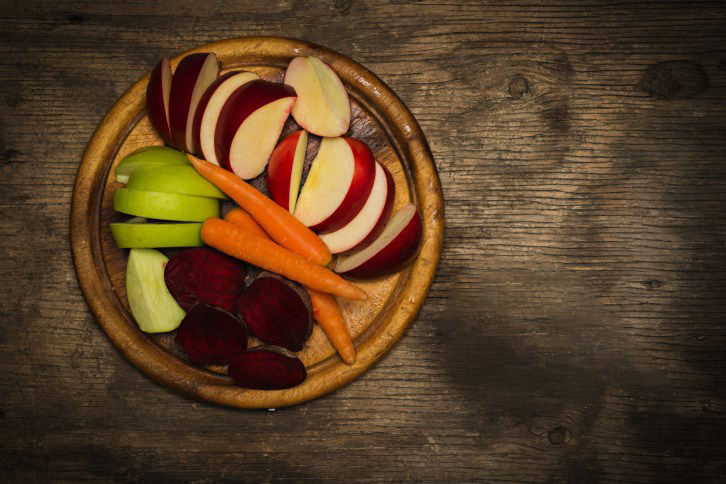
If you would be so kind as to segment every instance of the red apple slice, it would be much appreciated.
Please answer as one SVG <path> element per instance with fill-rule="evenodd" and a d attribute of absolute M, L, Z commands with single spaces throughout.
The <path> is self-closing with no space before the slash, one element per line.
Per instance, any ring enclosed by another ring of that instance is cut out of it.
<path fill-rule="evenodd" d="M 214 136 L 215 152 L 220 166 L 231 171 L 244 179 L 254 178 L 263 171 L 279 137 L 285 122 L 296 99 L 295 90 L 288 85 L 262 80 L 253 80 L 242 85 L 231 94 L 220 111 Z"/>
<path fill-rule="evenodd" d="M 296 218 L 315 231 L 323 233 L 336 231 L 350 222 L 360 211 L 368 198 L 372 188 L 375 176 L 375 161 L 372 153 L 366 144 L 353 138 L 323 138 L 304 185 L 298 198 L 294 214 Z"/>
<path fill-rule="evenodd" d="M 270 156 L 266 179 L 270 197 L 277 203 L 293 214 L 299 191 L 308 140 L 307 131 L 301 130 L 292 133 L 279 143 Z"/>
<path fill-rule="evenodd" d="M 376 162 L 376 174 L 371 192 L 366 202 L 360 211 L 348 224 L 334 232 L 321 235 L 320 237 L 330 250 L 334 254 L 351 252 L 364 247 L 378 236 L 383 229 L 391 213 L 394 199 L 395 187 L 392 177 L 386 168 Z"/>
<path fill-rule="evenodd" d="M 422 237 L 422 221 L 414 204 L 408 204 L 393 216 L 378 237 L 367 247 L 346 257 L 340 258 L 336 264 L 335 271 L 343 275 L 360 278 L 367 278 L 378 277 L 393 273 L 405 265 L 416 253 Z"/>
<path fill-rule="evenodd" d="M 193 120 L 199 100 L 212 82 L 217 78 L 220 66 L 214 53 L 195 53 L 187 56 L 180 61 L 175 71 L 171 85 L 169 111 L 170 127 L 174 146 L 183 151 L 194 153 L 195 149 L 192 133 Z"/>
<path fill-rule="evenodd" d="M 169 104 L 172 75 L 169 59 L 164 57 L 151 72 L 147 87 L 146 96 L 146 108 L 147 114 L 152 125 L 166 144 L 172 144 L 172 136 L 169 123 Z"/>
<path fill-rule="evenodd" d="M 292 86 L 298 94 L 298 100 L 292 111 L 293 117 L 301 127 L 310 132 L 319 136 L 330 137 L 340 136 L 348 130 L 351 116 L 350 102 L 345 87 L 333 69 L 316 57 L 296 57 L 290 63 L 286 71 L 284 82 Z"/>
<path fill-rule="evenodd" d="M 241 71 L 234 71 L 225 74 L 215 80 L 207 89 L 199 101 L 194 117 L 192 130 L 196 151 L 201 157 L 214 164 L 218 164 L 214 144 L 214 135 L 220 111 L 228 98 L 236 89 L 245 83 L 260 78 L 256 73 Z"/>

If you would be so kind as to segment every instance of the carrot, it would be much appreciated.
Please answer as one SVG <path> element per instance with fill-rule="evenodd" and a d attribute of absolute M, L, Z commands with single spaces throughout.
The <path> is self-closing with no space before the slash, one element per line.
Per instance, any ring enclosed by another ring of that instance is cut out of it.
<path fill-rule="evenodd" d="M 313 309 L 313 315 L 315 319 L 326 333 L 329 339 L 344 361 L 348 364 L 353 364 L 356 359 L 356 353 L 349 332 L 338 304 L 334 297 L 329 294 L 314 290 L 306 287 L 312 303 Z"/>
<path fill-rule="evenodd" d="M 255 234 L 269 239 L 269 237 L 262 227 L 245 211 L 237 207 L 235 207 L 224 215 L 224 220 L 229 222 Z"/>
<path fill-rule="evenodd" d="M 202 240 L 207 244 L 227 254 L 270 271 L 275 272 L 313 289 L 356 300 L 364 300 L 368 297 L 363 290 L 347 281 L 328 269 L 316 264 L 268 239 L 252 233 L 229 222 L 216 218 L 209 218 L 203 223 L 201 232 Z"/>
<path fill-rule="evenodd" d="M 253 217 L 271 238 L 280 245 L 302 256 L 310 261 L 323 266 L 327 265 L 332 257 L 329 249 L 321 239 L 288 211 L 232 173 L 211 163 L 188 154 L 187 157 L 198 173 L 230 197 Z"/>

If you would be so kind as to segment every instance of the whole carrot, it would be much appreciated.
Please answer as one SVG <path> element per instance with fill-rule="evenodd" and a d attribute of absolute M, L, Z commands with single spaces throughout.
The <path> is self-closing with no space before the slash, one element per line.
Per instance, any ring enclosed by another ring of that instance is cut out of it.
<path fill-rule="evenodd" d="M 314 290 L 306 287 L 312 303 L 314 317 L 326 334 L 344 361 L 348 364 L 354 363 L 356 359 L 356 353 L 352 343 L 351 337 L 338 304 L 334 297 L 329 294 Z M 269 239 L 266 233 L 248 213 L 239 208 L 234 208 L 224 216 L 224 220 L 234 224 L 252 233 Z"/>
<path fill-rule="evenodd" d="M 209 218 L 203 223 L 201 232 L 202 240 L 207 244 L 227 254 L 267 270 L 277 273 L 311 288 L 355 300 L 364 300 L 368 297 L 363 290 L 342 278 L 333 272 L 283 247 L 268 239 L 252 233 L 229 222 L 216 218 Z"/>
<path fill-rule="evenodd" d="M 216 165 L 189 154 L 186 156 L 198 173 L 230 197 L 254 218 L 271 238 L 280 245 L 302 256 L 310 261 L 323 266 L 327 265 L 332 257 L 330 251 L 323 241 L 312 231 L 285 209 L 234 174 Z"/>
<path fill-rule="evenodd" d="M 306 287 L 312 303 L 313 309 L 313 316 L 325 332 L 345 363 L 350 364 L 354 363 L 356 359 L 356 353 L 348 330 L 338 304 L 334 297 L 329 294 L 312 289 Z"/>

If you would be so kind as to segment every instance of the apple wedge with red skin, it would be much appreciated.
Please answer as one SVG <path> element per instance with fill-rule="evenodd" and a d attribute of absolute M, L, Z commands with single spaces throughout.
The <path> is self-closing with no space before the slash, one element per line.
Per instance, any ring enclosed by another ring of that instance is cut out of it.
<path fill-rule="evenodd" d="M 297 201 L 294 214 L 297 218 L 312 230 L 321 233 L 333 232 L 345 226 L 360 212 L 369 196 L 375 179 L 376 163 L 371 151 L 365 143 L 353 138 L 339 138 L 323 138 Z"/>
<path fill-rule="evenodd" d="M 146 97 L 146 111 L 151 124 L 166 144 L 173 145 L 173 140 L 170 128 L 169 117 L 169 112 L 170 92 L 172 81 L 172 73 L 169 58 L 163 58 L 151 72 L 147 86 Z"/>
<path fill-rule="evenodd" d="M 395 185 L 392 177 L 388 170 L 380 163 L 376 163 L 376 173 L 372 189 L 368 198 L 360 212 L 345 226 L 333 232 L 321 235 L 320 237 L 330 250 L 332 254 L 344 254 L 353 252 L 366 246 L 380 234 L 389 218 L 392 210 L 395 192 Z"/>
<path fill-rule="evenodd" d="M 218 165 L 214 143 L 214 137 L 220 112 L 229 96 L 240 86 L 252 80 L 259 79 L 259 74 L 243 71 L 233 71 L 224 74 L 215 80 L 207 89 L 199 101 L 194 118 L 192 128 L 194 143 L 197 154 L 208 161 Z"/>
<path fill-rule="evenodd" d="M 351 109 L 348 95 L 343 84 L 333 69 L 318 58 L 312 57 L 296 57 L 289 64 L 285 74 L 284 82 L 292 86 L 298 94 L 298 101 L 292 111 L 292 115 L 298 124 L 304 129 L 314 134 L 325 137 L 334 137 L 343 135 L 349 128 L 351 116 Z"/>
<path fill-rule="evenodd" d="M 268 190 L 272 199 L 281 206 L 293 213 L 298 196 L 308 141 L 307 131 L 300 130 L 290 134 L 277 145 L 270 156 L 266 177 Z"/>
<path fill-rule="evenodd" d="M 185 57 L 180 61 L 175 70 L 171 85 L 169 105 L 169 114 L 170 128 L 174 146 L 182 151 L 192 153 L 196 152 L 192 133 L 193 121 L 197 106 L 203 94 L 219 75 L 219 63 L 214 53 L 195 53 Z"/>
<path fill-rule="evenodd" d="M 252 80 L 237 88 L 227 99 L 220 111 L 214 135 L 215 152 L 219 166 L 231 171 L 243 179 L 251 179 L 262 173 L 276 144 L 284 124 L 297 97 L 293 88 L 287 85 L 263 80 Z"/>
<path fill-rule="evenodd" d="M 414 204 L 407 204 L 392 217 L 378 237 L 369 245 L 363 249 L 350 255 L 339 259 L 335 268 L 335 272 L 348 277 L 359 278 L 372 278 L 384 276 L 397 271 L 413 258 L 419 247 L 422 236 L 422 220 Z"/>

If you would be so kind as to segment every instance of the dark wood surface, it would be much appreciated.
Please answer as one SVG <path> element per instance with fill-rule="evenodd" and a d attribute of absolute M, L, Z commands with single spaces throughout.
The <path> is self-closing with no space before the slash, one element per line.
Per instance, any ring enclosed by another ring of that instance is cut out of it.
<path fill-rule="evenodd" d="M 663 481 L 712 479 L 726 476 L 726 400 L 724 396 L 726 308 L 726 149 L 726 5 L 718 2 L 570 4 L 335 0 L 320 2 L 47 2 L 4 1 L 0 15 L 0 217 L 0 473 L 3 480 L 43 479 L 248 480 L 306 479 L 357 480 Z M 68 239 L 69 202 L 80 157 L 97 123 L 116 99 L 160 58 L 212 40 L 252 34 L 298 37 L 336 49 L 373 70 L 399 94 L 423 126 L 439 168 L 447 208 L 444 251 L 430 296 L 407 335 L 379 365 L 334 394 L 302 406 L 272 412 L 231 410 L 190 401 L 156 384 L 128 363 L 110 343 L 87 310 L 72 269 Z"/>

